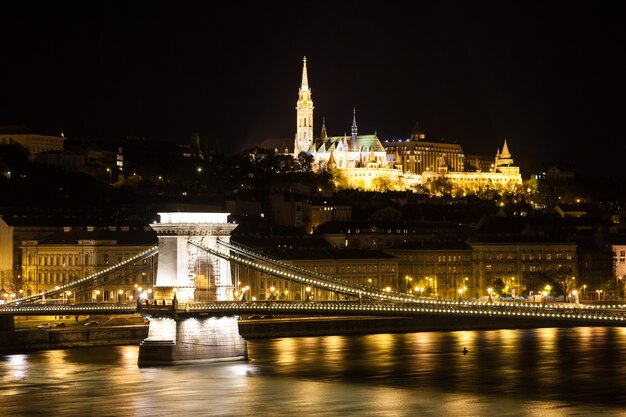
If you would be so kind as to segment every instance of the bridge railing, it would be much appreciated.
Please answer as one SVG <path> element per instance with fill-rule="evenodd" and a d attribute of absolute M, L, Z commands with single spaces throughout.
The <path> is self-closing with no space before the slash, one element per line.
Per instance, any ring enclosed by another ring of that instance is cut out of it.
<path fill-rule="evenodd" d="M 321 302 L 257 301 L 255 302 L 236 302 L 190 303 L 179 305 L 178 311 L 187 313 L 244 314 L 270 314 L 287 316 L 300 314 L 307 315 L 346 315 L 408 317 L 418 317 L 425 314 L 441 314 L 455 316 L 493 317 L 494 318 L 536 321 L 541 320 L 560 321 L 582 323 L 601 322 L 622 327 L 626 321 L 626 309 L 590 308 L 580 305 L 563 306 L 559 305 L 502 305 L 483 303 L 451 302 L 437 302 L 420 304 L 408 303 L 378 302 L 337 302 L 333 301 Z"/>

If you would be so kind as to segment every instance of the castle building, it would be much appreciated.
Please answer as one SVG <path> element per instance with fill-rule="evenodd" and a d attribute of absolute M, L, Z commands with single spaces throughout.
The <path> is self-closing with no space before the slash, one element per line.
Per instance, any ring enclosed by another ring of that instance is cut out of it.
<path fill-rule="evenodd" d="M 387 154 L 387 159 L 390 164 L 395 167 L 401 169 L 404 175 L 420 175 L 425 171 L 435 171 L 438 164 L 439 158 L 444 158 L 450 171 L 457 172 L 464 172 L 465 158 L 461 145 L 453 143 L 429 141 L 426 140 L 426 134 L 419 129 L 419 125 L 417 124 L 412 133 L 410 139 L 390 140 L 385 140 L 383 144 Z"/>
<path fill-rule="evenodd" d="M 353 109 L 353 118 L 350 136 L 328 136 L 325 120 L 323 120 L 320 136 L 314 137 L 314 105 L 308 77 L 306 56 L 304 57 L 301 84 L 296 105 L 296 131 L 292 155 L 297 158 L 299 154 L 303 152 L 313 156 L 313 170 L 332 172 L 339 187 L 384 191 L 409 189 L 416 186 L 431 184 L 440 179 L 447 180 L 456 195 L 475 192 L 484 188 L 505 189 L 513 192 L 522 183 L 519 167 L 513 166 L 513 160 L 505 139 L 502 151 L 498 150 L 492 164 L 488 164 L 478 157 L 468 162 L 460 144 L 431 141 L 426 141 L 426 135 L 416 126 L 409 140 L 386 141 L 384 146 L 376 134 L 359 135 L 356 117 L 356 109 Z M 271 146 L 278 152 L 287 151 L 287 146 L 275 144 Z"/>

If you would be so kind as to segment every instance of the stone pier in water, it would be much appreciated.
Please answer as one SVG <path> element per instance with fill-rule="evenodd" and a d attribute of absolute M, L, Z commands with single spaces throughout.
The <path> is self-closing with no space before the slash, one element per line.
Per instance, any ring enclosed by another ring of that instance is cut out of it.
<path fill-rule="evenodd" d="M 242 360 L 247 358 L 246 342 L 239 334 L 237 317 L 189 317 L 183 314 L 177 315 L 178 308 L 184 308 L 185 303 L 194 301 L 195 284 L 194 280 L 196 272 L 194 267 L 199 256 L 207 256 L 196 246 L 189 243 L 190 238 L 213 250 L 223 250 L 218 244 L 218 240 L 229 243 L 231 233 L 238 225 L 227 222 L 228 213 L 159 213 L 160 221 L 150 226 L 157 232 L 159 244 L 156 284 L 153 293 L 157 303 L 165 299 L 165 308 L 149 309 L 143 314 L 150 319 L 149 336 L 140 344 L 138 365 L 165 365 L 204 361 Z M 215 279 L 216 297 L 217 301 L 232 301 L 232 292 L 233 286 L 229 261 L 208 254 Z"/>

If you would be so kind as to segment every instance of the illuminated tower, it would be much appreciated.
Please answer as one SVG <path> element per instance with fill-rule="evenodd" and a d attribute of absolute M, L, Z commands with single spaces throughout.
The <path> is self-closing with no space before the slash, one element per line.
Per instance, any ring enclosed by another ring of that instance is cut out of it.
<path fill-rule="evenodd" d="M 356 141 L 358 130 L 356 122 L 356 110 L 357 109 L 353 108 L 353 123 L 351 129 L 351 149 L 352 151 L 356 151 Z"/>
<path fill-rule="evenodd" d="M 308 84 L 308 79 L 306 61 L 306 57 L 304 57 L 303 62 L 302 80 L 298 95 L 299 95 L 296 107 L 297 113 L 297 130 L 294 143 L 294 156 L 297 157 L 300 152 L 307 152 L 313 142 L 313 112 L 314 108 L 312 99 L 311 98 L 311 91 Z"/>

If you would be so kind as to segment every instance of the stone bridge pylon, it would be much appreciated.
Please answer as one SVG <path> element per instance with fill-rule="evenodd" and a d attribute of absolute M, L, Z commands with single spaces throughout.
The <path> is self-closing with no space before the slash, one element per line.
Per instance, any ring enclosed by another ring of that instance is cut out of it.
<path fill-rule="evenodd" d="M 191 317 L 186 314 L 179 314 L 176 308 L 194 300 L 195 290 L 196 260 L 201 256 L 209 256 L 209 263 L 213 269 L 217 301 L 230 301 L 233 296 L 232 290 L 233 286 L 229 261 L 204 252 L 189 241 L 199 242 L 202 246 L 219 251 L 224 250 L 218 241 L 229 243 L 231 232 L 238 226 L 227 221 L 228 213 L 204 213 L 171 212 L 159 213 L 160 221 L 150 225 L 157 233 L 159 248 L 156 283 L 154 289 L 154 297 L 160 307 L 165 299 L 166 305 L 161 308 L 146 309 L 144 314 L 151 319 L 148 336 L 140 345 L 138 362 L 140 366 L 147 365 L 165 365 L 198 361 L 231 360 L 245 359 L 247 355 L 245 340 L 239 334 L 237 317 Z"/>

